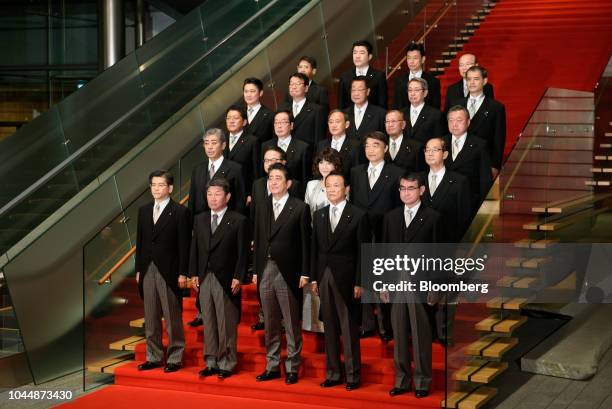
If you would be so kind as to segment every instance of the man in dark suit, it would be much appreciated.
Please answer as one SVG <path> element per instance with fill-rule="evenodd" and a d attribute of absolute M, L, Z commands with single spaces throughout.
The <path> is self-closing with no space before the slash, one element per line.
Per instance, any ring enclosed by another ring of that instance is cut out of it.
<path fill-rule="evenodd" d="M 469 97 L 462 100 L 461 105 L 467 108 L 470 116 L 470 121 L 468 133 L 479 137 L 486 141 L 492 166 L 492 176 L 494 180 L 502 166 L 506 135 L 506 114 L 504 105 L 497 101 L 486 96 L 483 91 L 484 86 L 487 82 L 487 71 L 482 67 L 478 66 L 474 66 L 467 70 L 466 76 L 469 93 Z"/>
<path fill-rule="evenodd" d="M 317 149 L 317 154 L 327 148 L 332 148 L 339 152 L 342 158 L 343 170 L 348 182 L 350 175 L 350 169 L 358 164 L 366 162 L 361 141 L 355 138 L 348 138 L 346 132 L 350 125 L 349 114 L 337 109 L 330 112 L 328 120 L 328 128 L 331 138 L 327 138 L 319 142 Z"/>
<path fill-rule="evenodd" d="M 338 91 L 338 108 L 345 111 L 351 104 L 351 92 L 352 80 L 356 77 L 362 76 L 366 77 L 370 90 L 368 97 L 369 102 L 386 110 L 387 104 L 387 85 L 385 73 L 369 66 L 372 55 L 373 48 L 371 44 L 365 40 L 353 42 L 352 51 L 352 55 L 354 67 L 350 70 L 343 73 L 340 77 L 340 81 Z"/>
<path fill-rule="evenodd" d="M 292 99 L 289 103 L 284 103 L 279 109 L 292 112 L 294 119 L 292 136 L 307 143 L 313 152 L 317 143 L 324 138 L 325 132 L 325 117 L 322 108 L 317 104 L 307 99 L 306 94 L 308 90 L 308 77 L 304 74 L 298 72 L 291 74 L 289 80 L 289 93 Z"/>
<path fill-rule="evenodd" d="M 301 56 L 298 62 L 297 72 L 304 74 L 309 78 L 308 89 L 306 96 L 307 100 L 319 105 L 323 111 L 323 117 L 327 117 L 327 113 L 329 112 L 329 107 L 328 92 L 325 87 L 315 82 L 314 79 L 317 69 L 317 62 L 315 58 L 310 56 Z M 285 96 L 285 103 L 291 103 L 292 98 L 288 92 Z"/>
<path fill-rule="evenodd" d="M 185 342 L 182 318 L 182 303 L 181 288 L 185 288 L 188 271 L 191 234 L 191 216 L 189 210 L 175 202 L 170 197 L 173 187 L 173 177 L 167 170 L 159 170 L 152 173 L 149 177 L 150 188 L 154 201 L 139 208 L 137 226 L 135 270 L 139 291 L 144 301 L 144 308 L 146 343 L 146 361 L 138 366 L 138 370 L 149 370 L 163 365 L 164 353 L 162 342 L 162 316 L 164 320 L 168 339 L 165 372 L 174 372 L 181 368 Z"/>
<path fill-rule="evenodd" d="M 211 128 L 206 131 L 203 140 L 203 147 L 208 160 L 195 167 L 192 173 L 189 195 L 189 208 L 193 216 L 209 209 L 204 196 L 205 188 L 208 182 L 212 179 L 218 177 L 222 177 L 230 183 L 232 196 L 229 205 L 230 209 L 237 211 L 244 214 L 246 206 L 246 199 L 244 179 L 242 174 L 243 170 L 241 165 L 224 157 L 223 153 L 226 147 L 226 138 L 225 134 L 221 129 L 215 128 Z"/>
<path fill-rule="evenodd" d="M 425 299 L 421 299 L 417 293 L 405 292 L 398 295 L 399 299 L 395 299 L 391 307 L 391 318 L 394 336 L 395 386 L 389 391 L 390 395 L 394 396 L 408 392 L 411 388 L 411 377 L 414 381 L 416 398 L 422 398 L 428 395 L 432 377 L 432 333 Z M 416 173 L 406 173 L 400 180 L 399 195 L 404 205 L 385 215 L 383 231 L 383 242 L 388 243 L 436 243 L 440 216 L 436 211 L 423 205 L 420 200 L 425 191 L 421 175 Z M 409 339 L 412 338 L 415 365 L 413 378 L 411 374 Z"/>
<path fill-rule="evenodd" d="M 404 169 L 404 171 L 419 171 L 424 169 L 423 149 L 423 145 L 418 141 L 404 136 L 403 132 L 406 125 L 404 114 L 398 110 L 391 110 L 386 113 L 385 124 L 386 132 L 389 137 L 389 148 L 385 156 L 385 161 Z"/>
<path fill-rule="evenodd" d="M 340 355 L 340 336 L 342 336 L 347 390 L 359 388 L 361 363 L 360 354 L 359 327 L 361 320 L 361 306 L 359 302 L 361 295 L 361 276 L 360 261 L 361 244 L 371 242 L 371 233 L 367 215 L 364 211 L 346 201 L 347 187 L 344 175 L 332 172 L 325 179 L 326 194 L 330 205 L 315 212 L 313 217 L 311 256 L 312 290 L 321 297 L 321 313 L 325 327 L 326 379 L 320 385 L 325 388 L 341 384 L 342 369 Z"/>
<path fill-rule="evenodd" d="M 431 107 L 425 104 L 425 99 L 428 94 L 428 84 L 423 78 L 412 78 L 408 83 L 409 106 L 402 109 L 403 114 L 406 119 L 406 127 L 404 133 L 407 137 L 418 141 L 425 145 L 428 138 L 435 136 L 442 136 L 442 118 L 441 113 L 438 108 Z"/>
<path fill-rule="evenodd" d="M 251 195 L 251 188 L 255 179 L 260 176 L 261 164 L 260 144 L 258 142 L 257 138 L 245 131 L 244 127 L 247 125 L 247 115 L 243 108 L 235 105 L 229 107 L 226 113 L 226 125 L 229 135 L 229 139 L 224 151 L 224 157 L 241 165 L 243 173 L 245 188 L 247 197 Z"/>
<path fill-rule="evenodd" d="M 364 142 L 365 155 L 369 164 L 358 165 L 351 170 L 351 185 L 350 202 L 367 212 L 370 225 L 373 229 L 374 241 L 379 243 L 382 239 L 382 220 L 385 213 L 395 208 L 401 203 L 397 193 L 398 185 L 402 169 L 392 164 L 387 164 L 384 160 L 388 142 L 386 135 L 381 132 L 374 132 L 366 136 Z M 384 342 L 388 341 L 393 337 L 388 312 L 388 307 L 381 306 L 379 313 L 376 317 L 378 324 L 379 335 Z M 376 323 L 371 304 L 363 304 L 362 330 L 362 336 L 373 335 Z"/>
<path fill-rule="evenodd" d="M 260 100 L 263 96 L 263 82 L 257 78 L 251 77 L 245 79 L 243 85 L 243 97 L 246 107 L 248 121 L 247 132 L 255 136 L 258 140 L 260 145 L 263 142 L 270 140 L 273 136 L 273 120 L 274 112 L 265 106 L 261 104 Z"/>
<path fill-rule="evenodd" d="M 463 99 L 468 97 L 469 93 L 466 77 L 467 70 L 473 66 L 478 65 L 475 55 L 467 53 L 461 56 L 458 61 L 458 69 L 460 77 L 460 80 L 448 86 L 445 95 L 445 105 L 444 112 L 447 113 L 452 106 L 460 104 Z M 486 96 L 494 100 L 494 92 L 492 84 L 488 82 L 484 86 L 483 91 Z"/>
<path fill-rule="evenodd" d="M 230 377 L 237 363 L 237 328 L 240 316 L 241 300 L 240 286 L 246 275 L 249 243 L 248 223 L 245 216 L 228 209 L 228 203 L 231 195 L 229 183 L 220 177 L 209 181 L 207 188 L 207 200 L 210 210 L 195 216 L 190 261 L 190 272 L 194 289 L 198 289 L 204 324 L 204 358 L 206 367 L 199 372 L 199 376 L 210 376 L 215 374 L 222 379 Z"/>
<path fill-rule="evenodd" d="M 262 145 L 262 151 L 266 151 L 269 146 L 277 146 L 286 152 L 287 160 L 287 165 L 293 178 L 301 182 L 303 186 L 312 176 L 311 149 L 307 143 L 292 136 L 294 120 L 291 111 L 285 110 L 280 110 L 274 116 L 274 131 L 276 136 Z"/>
<path fill-rule="evenodd" d="M 286 372 L 285 384 L 295 384 L 298 380 L 298 371 L 301 361 L 302 338 L 301 333 L 301 288 L 309 282 L 311 220 L 309 207 L 302 201 L 287 194 L 290 183 L 289 170 L 278 162 L 270 167 L 268 176 L 271 195 L 264 206 L 258 206 L 255 222 L 254 259 L 255 273 L 252 280 L 257 283 L 264 313 L 266 354 L 266 370 L 256 377 L 257 381 L 266 381 L 280 377 L 281 317 L 284 321 L 287 347 Z"/>
<path fill-rule="evenodd" d="M 425 51 L 423 44 L 413 42 L 407 46 L 406 53 L 407 66 L 410 72 L 403 74 L 397 76 L 394 82 L 394 101 L 393 108 L 397 109 L 401 109 L 409 105 L 407 90 L 408 81 L 413 78 L 422 78 L 428 82 L 428 94 L 425 100 L 426 104 L 439 110 L 441 105 L 440 86 L 439 80 L 432 74 L 424 70 L 424 66 L 426 58 Z"/>
<path fill-rule="evenodd" d="M 446 146 L 451 146 L 450 153 L 446 158 L 444 162 L 447 169 L 457 172 L 463 175 L 468 179 L 472 196 L 472 211 L 474 215 L 486 197 L 492 185 L 491 163 L 488 154 L 487 143 L 482 139 L 469 134 L 468 131 L 470 122 L 468 113 L 466 108 L 457 104 L 448 111 L 448 126 L 451 133 L 445 137 Z"/>
<path fill-rule="evenodd" d="M 370 91 L 365 77 L 357 77 L 352 80 L 351 91 L 351 101 L 354 103 L 345 111 L 348 115 L 351 122 L 346 134 L 351 138 L 361 140 L 368 134 L 375 131 L 384 132 L 384 121 L 386 110 L 373 104 L 368 101 L 368 95 Z"/>

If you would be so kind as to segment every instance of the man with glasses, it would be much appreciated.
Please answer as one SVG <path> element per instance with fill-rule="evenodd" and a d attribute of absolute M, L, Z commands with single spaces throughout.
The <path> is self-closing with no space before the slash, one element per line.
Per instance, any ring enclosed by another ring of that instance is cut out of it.
<path fill-rule="evenodd" d="M 403 112 L 397 110 L 391 110 L 386 113 L 385 124 L 386 131 L 389 138 L 389 148 L 385 156 L 385 161 L 393 164 L 407 171 L 421 171 L 424 167 L 424 162 L 422 152 L 423 145 L 418 141 L 404 136 L 403 134 L 406 123 Z"/>
<path fill-rule="evenodd" d="M 406 119 L 406 127 L 404 131 L 405 136 L 411 139 L 416 140 L 424 144 L 430 137 L 437 136 L 442 136 L 442 132 L 441 113 L 438 108 L 431 107 L 425 104 L 426 97 L 428 94 L 428 84 L 423 78 L 414 78 L 408 81 L 407 91 L 410 105 L 402 109 L 403 114 Z"/>
<path fill-rule="evenodd" d="M 308 77 L 309 81 L 307 84 L 308 88 L 306 95 L 307 100 L 321 106 L 325 118 L 329 109 L 328 92 L 325 87 L 315 82 L 314 77 L 317 71 L 317 62 L 315 57 L 303 55 L 298 61 L 297 72 L 304 74 Z M 288 93 L 285 97 L 285 103 L 292 103 L 292 96 Z"/>
<path fill-rule="evenodd" d="M 406 92 L 408 81 L 413 78 L 422 78 L 428 83 L 428 94 L 425 100 L 427 105 L 439 110 L 441 101 L 440 92 L 440 83 L 439 79 L 429 72 L 425 71 L 424 66 L 426 58 L 424 44 L 413 42 L 406 47 L 406 61 L 409 72 L 397 76 L 394 83 L 394 101 L 393 108 L 400 109 L 407 107 L 409 104 L 408 96 Z"/>

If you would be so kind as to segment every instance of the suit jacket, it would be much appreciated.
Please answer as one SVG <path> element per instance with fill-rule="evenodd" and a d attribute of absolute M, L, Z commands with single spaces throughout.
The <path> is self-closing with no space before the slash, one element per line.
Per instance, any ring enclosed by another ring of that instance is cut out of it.
<path fill-rule="evenodd" d="M 268 108 L 263 105 L 262 104 L 259 110 L 253 119 L 253 121 L 245 127 L 245 131 L 255 136 L 258 139 L 260 146 L 263 141 L 264 142 L 273 138 L 274 134 L 273 122 L 274 112 Z"/>
<path fill-rule="evenodd" d="M 258 205 L 256 209 L 254 239 L 254 265 L 256 273 L 260 278 L 269 259 L 276 262 L 281 273 L 288 286 L 298 300 L 302 300 L 299 288 L 299 280 L 302 275 L 310 277 L 310 246 L 311 220 L 309 207 L 302 201 L 294 197 L 289 197 L 282 211 L 276 220 L 274 220 L 272 205 L 272 196 L 269 196 L 263 205 Z"/>
<path fill-rule="evenodd" d="M 394 100 L 393 109 L 401 109 L 410 105 L 408 98 L 407 87 L 409 80 L 409 73 L 404 73 L 396 76 L 394 83 Z M 421 78 L 423 78 L 428 83 L 428 93 L 425 99 L 426 104 L 438 110 L 440 110 L 441 105 L 440 82 L 438 78 L 429 72 L 423 70 Z"/>
<path fill-rule="evenodd" d="M 231 197 L 228 205 L 230 209 L 244 214 L 246 211 L 246 192 L 241 165 L 224 157 L 220 167 L 215 173 L 213 178 L 218 178 L 223 177 L 229 182 L 230 186 Z M 193 216 L 209 209 L 204 191 L 210 179 L 208 172 L 209 161 L 207 160 L 194 168 L 191 178 L 188 206 Z"/>
<path fill-rule="evenodd" d="M 396 154 L 395 159 L 392 159 L 389 151 L 389 149 L 385 155 L 385 160 L 387 163 L 391 163 L 407 171 L 423 171 L 426 166 L 424 159 L 423 144 L 416 140 L 403 136 L 402 141 Z"/>
<path fill-rule="evenodd" d="M 366 212 L 347 202 L 334 232 L 331 231 L 330 216 L 330 205 L 320 209 L 314 213 L 312 222 L 313 226 L 311 248 L 311 267 L 312 281 L 320 282 L 323 272 L 329 267 L 342 298 L 351 313 L 352 318 L 360 322 L 361 303 L 354 298 L 354 287 L 361 285 L 361 244 L 371 242 L 371 230 Z"/>
<path fill-rule="evenodd" d="M 454 171 L 463 175 L 468 179 L 472 198 L 472 208 L 475 213 L 484 199 L 485 199 L 492 185 L 491 165 L 485 141 L 472 135 L 468 134 L 465 141 L 462 149 L 453 162 L 451 150 L 445 162 L 445 167 L 449 170 Z M 446 146 L 451 147 L 452 139 L 451 135 L 445 136 Z"/>
<path fill-rule="evenodd" d="M 372 132 L 377 131 L 385 132 L 385 122 L 386 110 L 378 106 L 368 103 L 367 107 L 363 115 L 359 128 L 356 128 L 355 119 L 355 107 L 353 103 L 345 112 L 349 115 L 350 125 L 346 131 L 347 137 L 356 139 L 361 142 L 364 136 Z"/>
<path fill-rule="evenodd" d="M 251 225 L 254 226 L 257 205 L 261 203 L 263 204 L 268 198 L 269 194 L 267 192 L 267 175 L 254 181 L 252 188 L 252 198 L 250 206 L 250 213 Z M 296 197 L 301 199 L 303 196 L 302 190 L 302 186 L 300 182 L 292 178 L 292 183 L 289 192 L 290 196 Z"/>
<path fill-rule="evenodd" d="M 189 252 L 191 237 L 191 218 L 190 211 L 171 199 L 159 217 L 157 223 L 153 224 L 153 203 L 149 203 L 140 207 L 138 213 L 136 247 L 135 262 L 136 272 L 141 273 L 138 286 L 141 297 L 143 297 L 143 282 L 149 266 L 153 262 L 171 290 L 180 298 L 182 293 L 178 286 L 178 275 L 188 275 L 189 259 Z"/>
<path fill-rule="evenodd" d="M 369 103 L 387 109 L 387 85 L 385 73 L 370 66 L 368 69 L 366 76 L 370 90 L 368 98 Z M 350 70 L 343 73 L 340 78 L 338 93 L 338 109 L 344 110 L 348 108 L 352 105 L 351 94 L 351 86 L 352 80 L 356 77 L 355 72 L 355 67 L 353 66 Z"/>
<path fill-rule="evenodd" d="M 247 220 L 245 216 L 228 209 L 224 215 L 214 234 L 211 234 L 211 212 L 207 211 L 199 214 L 194 218 L 193 236 L 191 247 L 189 273 L 191 277 L 199 276 L 199 280 L 202 284 L 206 275 L 210 273 L 215 275 L 228 297 L 238 304 L 240 300 L 240 294 L 233 295 L 231 291 L 232 279 L 238 279 L 242 284 L 247 272 L 247 267 L 249 243 L 249 229 Z"/>
<path fill-rule="evenodd" d="M 404 216 L 405 206 L 403 205 L 394 209 L 385 215 L 383 223 L 383 243 L 435 243 L 438 241 L 440 221 L 440 214 L 431 208 L 421 203 L 417 212 L 408 227 L 405 226 L 405 220 Z"/>
<path fill-rule="evenodd" d="M 313 150 L 318 142 L 325 137 L 326 117 L 325 119 L 323 109 L 317 104 L 306 100 L 300 112 L 294 119 L 294 123 L 292 132 L 292 136 L 305 142 L 310 145 L 311 149 Z M 292 102 L 282 104 L 281 109 L 292 111 Z"/>
<path fill-rule="evenodd" d="M 353 167 L 368 161 L 365 157 L 362 141 L 353 138 L 349 138 L 347 134 L 338 154 L 342 157 L 343 173 L 347 179 L 348 184 L 350 181 L 350 172 Z M 331 138 L 326 138 L 317 144 L 317 154 L 327 148 L 331 148 Z"/>
<path fill-rule="evenodd" d="M 244 179 L 245 192 L 248 197 L 251 193 L 252 182 L 259 176 L 262 169 L 260 146 L 259 142 L 256 137 L 244 131 L 231 151 L 229 148 L 229 136 L 224 153 L 224 157 L 241 165 Z"/>
<path fill-rule="evenodd" d="M 460 80 L 448 86 L 446 91 L 445 98 L 445 103 L 444 112 L 448 112 L 451 107 L 458 104 L 461 104 L 461 100 L 465 98 L 463 91 L 463 79 Z M 494 92 L 492 84 L 488 83 L 484 85 L 483 91 L 486 96 L 494 100 Z"/>
<path fill-rule="evenodd" d="M 368 168 L 369 164 L 358 165 L 351 170 L 351 189 L 349 197 L 351 203 L 366 211 L 368 215 L 370 226 L 373 228 L 374 238 L 377 242 L 381 239 L 382 234 L 382 220 L 385 213 L 402 204 L 399 197 L 399 179 L 403 173 L 402 169 L 392 164 L 385 163 L 380 175 L 372 189 L 370 189 L 368 177 Z"/>
<path fill-rule="evenodd" d="M 319 105 L 322 109 L 324 114 L 324 118 L 326 118 L 329 111 L 329 104 L 328 93 L 327 88 L 318 84 L 314 81 L 311 81 L 307 92 L 306 97 L 308 101 Z M 284 102 L 290 104 L 292 103 L 292 99 L 288 92 L 285 96 Z"/>
<path fill-rule="evenodd" d="M 442 116 L 439 109 L 424 105 L 413 127 L 411 121 L 411 105 L 400 110 L 404 113 L 406 124 L 404 132 L 404 136 L 420 141 L 424 146 L 431 137 L 438 137 L 443 136 L 442 125 Z"/>
<path fill-rule="evenodd" d="M 486 141 L 491 162 L 493 168 L 501 169 L 505 145 L 506 135 L 506 117 L 505 106 L 501 103 L 485 96 L 484 100 L 476 113 L 470 122 L 468 133 L 472 134 L 481 138 Z M 467 108 L 468 98 L 464 98 L 460 104 Z"/>
<path fill-rule="evenodd" d="M 471 205 L 471 195 L 469 186 L 469 182 L 466 177 L 458 173 L 446 169 L 445 175 L 439 183 L 433 196 L 431 196 L 428 182 L 426 190 L 422 197 L 422 204 L 432 208 L 440 214 L 440 235 L 437 242 L 448 243 L 456 243 L 460 242 L 471 221 L 472 216 Z"/>
<path fill-rule="evenodd" d="M 312 166 L 311 149 L 308 144 L 292 135 L 290 143 L 286 150 L 287 158 L 287 166 L 290 172 L 292 179 L 295 179 L 303 183 L 307 182 L 312 177 Z M 262 146 L 262 152 L 266 152 L 267 146 L 278 146 L 278 138 L 275 136 L 274 138 L 266 142 Z"/>

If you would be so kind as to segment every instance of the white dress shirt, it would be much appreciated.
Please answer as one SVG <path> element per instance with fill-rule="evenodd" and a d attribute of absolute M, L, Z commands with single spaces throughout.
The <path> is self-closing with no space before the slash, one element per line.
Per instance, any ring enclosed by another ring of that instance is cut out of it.
<path fill-rule="evenodd" d="M 366 66 L 361 68 L 356 67 L 355 71 L 355 75 L 358 76 L 366 76 L 369 69 L 369 65 Z"/>
<path fill-rule="evenodd" d="M 410 111 L 410 117 L 411 125 L 414 126 L 420 114 L 425 104 L 424 102 L 417 106 L 412 106 L 411 104 Z"/>
<path fill-rule="evenodd" d="M 433 180 L 432 176 L 435 175 L 436 177 L 436 191 L 439 186 L 445 174 L 445 167 L 443 166 L 438 172 L 434 172 L 430 169 L 429 173 L 428 174 L 428 185 L 430 188 L 430 194 L 433 195 L 435 194 L 435 189 L 432 193 L 431 188 Z"/>
<path fill-rule="evenodd" d="M 222 155 L 212 163 L 210 159 L 209 158 L 208 167 L 208 172 L 210 171 L 211 163 L 214 167 L 214 171 L 215 175 L 216 173 L 219 169 L 224 159 L 224 156 Z"/>
<path fill-rule="evenodd" d="M 409 80 L 413 79 L 414 78 L 421 78 L 422 76 L 423 71 L 421 70 L 414 72 L 411 71 L 409 75 Z"/>
<path fill-rule="evenodd" d="M 237 142 L 240 138 L 242 135 L 244 131 L 242 130 L 237 133 L 232 135 L 233 134 L 230 134 L 229 139 L 229 150 L 232 151 Z"/>
<path fill-rule="evenodd" d="M 217 212 L 213 212 L 211 209 L 211 224 L 212 226 L 213 219 L 213 215 L 217 214 L 217 225 L 220 226 L 222 220 L 225 214 L 228 209 L 227 205 L 226 207 Z"/>
<path fill-rule="evenodd" d="M 273 208 L 274 210 L 276 206 L 276 203 L 280 203 L 280 207 L 278 209 L 278 215 L 280 215 L 281 214 L 288 199 L 290 197 L 288 191 L 286 194 L 279 199 L 277 201 L 273 196 L 272 200 Z"/>
<path fill-rule="evenodd" d="M 354 119 L 355 127 L 357 130 L 360 126 L 363 119 L 365 115 L 365 112 L 368 106 L 368 101 L 367 101 L 362 105 L 364 106 L 359 107 L 356 105 L 354 105 Z"/>
<path fill-rule="evenodd" d="M 292 110 L 295 118 L 301 111 L 306 101 L 306 98 L 305 98 L 300 101 L 297 101 L 293 100 L 292 103 Z"/>
<path fill-rule="evenodd" d="M 334 205 L 330 203 L 329 218 L 330 216 L 330 226 L 331 226 L 333 222 L 332 218 L 333 216 L 332 210 L 335 206 L 337 209 L 337 218 L 336 223 L 339 223 L 340 220 L 344 209 L 348 200 L 345 199 L 336 205 Z"/>
<path fill-rule="evenodd" d="M 375 177 L 374 178 L 374 182 L 372 186 L 376 183 L 380 176 L 382 171 L 385 164 L 385 163 L 386 162 L 382 161 L 380 163 L 374 166 L 371 162 L 369 163 L 368 170 L 368 179 L 369 181 L 369 176 L 372 168 L 376 169 Z"/>
<path fill-rule="evenodd" d="M 281 138 L 277 138 L 277 146 L 282 149 L 286 152 L 291 142 L 291 135 L 289 135 L 289 136 L 283 139 Z M 283 148 L 282 144 L 286 145 Z"/>
<path fill-rule="evenodd" d="M 337 138 L 332 136 L 331 143 L 331 147 L 337 151 L 340 152 L 344 143 L 344 142 L 346 139 L 346 134 L 342 134 L 341 136 Z"/>
<path fill-rule="evenodd" d="M 170 197 L 167 198 L 159 202 L 155 201 L 154 206 L 153 212 L 155 213 L 155 208 L 158 204 L 159 206 L 159 213 L 158 218 L 162 214 L 165 208 L 168 204 L 170 200 Z"/>
<path fill-rule="evenodd" d="M 470 105 L 472 104 L 471 100 L 476 100 L 475 108 L 473 112 L 474 112 L 474 116 L 479 109 L 483 102 L 485 97 L 484 93 L 479 94 L 481 95 L 475 96 L 470 95 L 468 99 L 467 105 L 468 111 L 469 112 Z M 470 119 L 474 118 L 472 116 Z"/>
<path fill-rule="evenodd" d="M 247 113 L 248 121 L 249 125 L 251 123 L 261 107 L 261 104 L 259 103 L 250 107 L 247 107 Z M 249 113 L 249 110 L 251 110 L 251 113 Z"/>
<path fill-rule="evenodd" d="M 406 221 L 406 215 L 408 211 L 411 211 L 411 217 L 410 224 L 411 224 L 415 217 L 420 207 L 421 203 L 420 201 L 412 207 L 404 206 L 404 216 Z M 407 227 L 410 225 L 408 224 L 406 227 Z"/>
<path fill-rule="evenodd" d="M 400 133 L 398 137 L 394 139 L 391 136 L 389 139 L 389 151 L 390 155 L 394 161 L 396 156 L 399 152 L 400 147 L 403 140 L 403 134 Z M 392 153 L 391 144 L 395 143 L 395 150 L 393 154 Z"/>
<path fill-rule="evenodd" d="M 451 153 L 453 158 L 457 158 L 456 157 L 461 151 L 465 143 L 467 135 L 467 132 L 456 138 L 453 134 L 451 137 Z"/>

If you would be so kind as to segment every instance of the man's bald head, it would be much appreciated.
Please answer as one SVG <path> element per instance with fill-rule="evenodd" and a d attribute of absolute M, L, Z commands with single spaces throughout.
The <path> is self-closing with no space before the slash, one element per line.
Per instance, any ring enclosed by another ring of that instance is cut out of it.
<path fill-rule="evenodd" d="M 475 65 L 477 65 L 477 60 L 475 55 L 467 53 L 462 55 L 459 59 L 458 65 L 459 73 L 462 78 L 465 78 L 466 73 L 468 69 Z"/>

